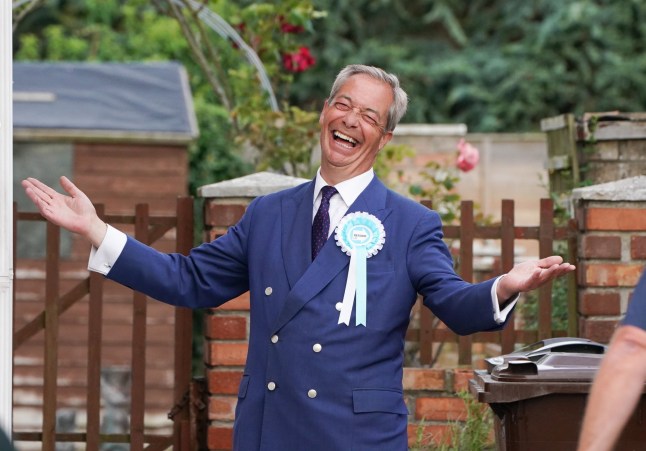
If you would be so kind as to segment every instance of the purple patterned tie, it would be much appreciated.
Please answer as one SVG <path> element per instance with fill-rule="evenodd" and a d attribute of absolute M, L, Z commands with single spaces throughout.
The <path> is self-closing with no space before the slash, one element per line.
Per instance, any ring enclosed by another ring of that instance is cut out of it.
<path fill-rule="evenodd" d="M 337 193 L 336 187 L 328 186 L 324 186 L 321 191 L 322 195 L 321 204 L 314 218 L 312 226 L 312 259 L 314 260 L 328 238 L 328 234 L 330 225 L 329 208 L 330 198 Z"/>

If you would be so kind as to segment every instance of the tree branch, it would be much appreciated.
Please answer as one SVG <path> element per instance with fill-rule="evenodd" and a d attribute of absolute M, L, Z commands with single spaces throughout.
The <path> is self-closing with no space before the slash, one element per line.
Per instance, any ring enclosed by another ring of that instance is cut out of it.
<path fill-rule="evenodd" d="M 23 8 L 18 14 L 14 14 L 13 21 L 12 33 L 15 33 L 18 25 L 26 16 L 40 6 L 41 6 L 44 0 L 31 0 L 26 7 Z"/>

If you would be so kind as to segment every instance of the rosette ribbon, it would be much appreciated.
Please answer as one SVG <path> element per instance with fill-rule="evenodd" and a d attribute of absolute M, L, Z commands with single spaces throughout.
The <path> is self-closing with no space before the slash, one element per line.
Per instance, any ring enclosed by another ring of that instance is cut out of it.
<path fill-rule="evenodd" d="M 344 216 L 337 227 L 335 233 L 335 239 L 337 244 L 350 258 L 348 274 L 338 324 L 344 324 L 349 325 L 352 310 L 356 296 L 356 325 L 366 326 L 367 296 L 367 259 L 376 254 L 382 249 L 385 242 L 385 231 L 382 223 L 376 217 L 365 212 L 356 212 Z"/>

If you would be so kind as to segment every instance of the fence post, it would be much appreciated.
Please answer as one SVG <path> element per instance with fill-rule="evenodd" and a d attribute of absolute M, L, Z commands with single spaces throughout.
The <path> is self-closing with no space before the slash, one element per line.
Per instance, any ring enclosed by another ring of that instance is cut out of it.
<path fill-rule="evenodd" d="M 58 330 L 59 320 L 58 313 L 59 279 L 60 228 L 48 222 L 47 227 L 46 287 L 45 302 L 45 353 L 43 399 L 43 441 L 42 445 L 44 451 L 54 451 L 55 447 L 57 394 L 58 356 Z"/>
<path fill-rule="evenodd" d="M 515 224 L 515 217 L 514 204 L 513 200 L 502 200 L 501 209 L 501 270 L 503 274 L 508 272 L 514 266 L 515 238 L 514 226 Z M 515 338 L 515 325 L 513 320 L 509 320 L 505 328 L 501 333 L 501 350 L 503 354 L 512 352 L 514 350 Z"/>
<path fill-rule="evenodd" d="M 460 232 L 459 272 L 462 279 L 468 282 L 473 282 L 473 248 L 475 233 L 475 227 L 473 211 L 473 201 L 461 201 Z M 458 346 L 459 350 L 458 365 L 472 365 L 472 343 L 473 341 L 471 336 L 460 336 Z"/>
<path fill-rule="evenodd" d="M 86 422 L 87 440 L 86 451 L 98 451 L 100 442 L 101 380 L 101 373 L 102 357 L 101 353 L 103 308 L 103 275 L 92 271 L 90 275 L 88 325 L 88 343 L 87 390 Z M 104 218 L 104 205 L 96 205 L 96 211 L 99 217 Z"/>
<path fill-rule="evenodd" d="M 146 348 L 145 346 L 146 334 L 147 296 L 142 293 L 134 291 L 133 296 L 133 316 L 132 339 L 132 385 L 131 390 L 130 451 L 143 451 L 144 445 L 145 386 Z M 143 243 L 148 243 L 149 219 L 149 208 L 147 204 L 136 204 L 135 238 Z"/>
<path fill-rule="evenodd" d="M 174 399 L 175 405 L 181 404 L 183 398 L 188 395 L 190 389 L 192 368 L 192 343 L 193 315 L 192 310 L 184 307 L 175 307 L 175 353 L 174 360 L 175 372 Z M 177 200 L 177 209 L 176 213 L 177 221 L 176 228 L 177 234 L 176 251 L 185 255 L 189 253 L 194 244 L 193 209 L 193 199 L 184 197 Z M 197 439 L 192 439 L 189 424 L 191 418 L 189 406 L 185 406 L 173 419 L 174 423 L 174 446 L 176 450 L 188 451 L 198 449 L 190 444 Z"/>

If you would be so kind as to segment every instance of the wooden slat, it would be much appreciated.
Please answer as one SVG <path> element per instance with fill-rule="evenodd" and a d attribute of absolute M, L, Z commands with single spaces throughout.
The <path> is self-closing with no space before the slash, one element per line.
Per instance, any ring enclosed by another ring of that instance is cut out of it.
<path fill-rule="evenodd" d="M 514 238 L 516 239 L 539 240 L 539 226 L 516 226 L 514 229 Z M 484 226 L 480 225 L 475 228 L 474 234 L 474 238 L 481 239 L 500 239 L 500 227 L 496 225 L 490 226 Z M 446 239 L 456 239 L 460 238 L 460 226 L 451 225 L 447 225 L 442 228 Z M 568 233 L 567 227 L 556 227 L 554 230 L 554 239 L 559 240 L 567 239 Z"/>
<path fill-rule="evenodd" d="M 515 332 L 515 344 L 529 344 L 534 343 L 539 340 L 537 330 L 523 330 L 517 329 Z M 450 330 L 442 328 L 435 328 L 433 331 L 433 336 L 436 342 L 457 343 L 460 337 Z M 497 341 L 498 332 L 479 332 L 471 335 L 472 343 L 493 343 Z M 568 335 L 566 330 L 555 330 L 551 332 L 553 337 L 564 337 Z M 418 336 L 420 331 L 417 329 L 410 329 L 410 335 L 406 335 L 414 338 Z"/>
<path fill-rule="evenodd" d="M 434 327 L 433 326 L 434 316 L 430 310 L 424 306 L 421 296 L 418 301 L 420 327 L 418 335 L 418 340 L 420 351 L 420 363 L 426 365 L 432 364 L 433 359 L 433 346 L 434 340 L 433 331 Z M 432 201 L 428 200 L 422 200 L 421 204 L 430 209 L 432 209 Z"/>
<path fill-rule="evenodd" d="M 549 199 L 541 199 L 540 204 L 540 223 L 539 252 L 539 258 L 544 258 L 554 254 L 553 246 L 554 242 L 553 237 L 554 222 L 553 209 L 553 202 Z M 539 320 L 538 333 L 540 340 L 551 337 L 552 321 L 551 283 L 540 286 L 538 290 L 538 316 Z"/>
<path fill-rule="evenodd" d="M 172 438 L 167 435 L 149 434 L 144 434 L 144 443 L 148 443 L 152 448 L 146 449 L 158 449 L 163 450 L 169 448 L 172 444 Z M 38 442 L 43 441 L 43 434 L 40 432 L 15 432 L 11 435 L 14 442 Z M 87 434 L 83 433 L 59 433 L 55 435 L 55 441 L 63 443 L 78 442 L 78 443 L 87 441 Z M 130 443 L 130 438 L 129 434 L 102 434 L 99 436 L 101 443 Z"/>
<path fill-rule="evenodd" d="M 46 266 L 45 333 L 45 353 L 43 399 L 43 437 L 42 450 L 47 451 L 55 451 L 55 436 L 57 399 L 56 390 L 57 386 L 58 334 L 58 297 L 59 281 L 60 229 L 48 221 L 46 235 L 46 245 L 47 251 Z"/>
<path fill-rule="evenodd" d="M 514 235 L 515 213 L 513 200 L 502 200 L 501 211 L 501 227 L 500 231 L 501 237 L 501 267 L 502 273 L 506 273 L 510 271 L 514 265 L 514 255 L 515 247 Z M 508 321 L 506 326 L 501 333 L 501 349 L 503 354 L 509 353 L 514 350 L 515 326 L 513 318 Z"/>
<path fill-rule="evenodd" d="M 576 273 L 578 269 L 572 272 L 567 275 L 568 311 L 568 336 L 574 337 L 579 336 L 578 329 L 578 310 L 577 306 L 578 298 L 577 278 Z M 568 222 L 569 236 L 567 241 L 568 243 L 568 252 L 567 257 L 569 262 L 573 264 L 577 261 L 578 251 L 578 232 L 576 220 L 572 219 Z"/>
<path fill-rule="evenodd" d="M 461 214 L 460 219 L 461 223 L 460 250 L 460 260 L 459 265 L 460 275 L 466 282 L 473 282 L 473 248 L 475 224 L 474 225 L 473 201 L 461 201 Z M 459 354 L 458 359 L 458 364 L 463 365 L 472 365 L 472 340 L 470 336 L 462 336 L 459 340 L 458 350 Z M 465 312 L 466 316 L 470 312 Z"/>
<path fill-rule="evenodd" d="M 192 310 L 184 307 L 176 307 L 175 312 L 175 375 L 174 398 L 176 405 L 189 393 L 192 369 L 192 331 L 193 327 Z M 188 198 L 178 199 L 177 208 L 177 252 L 187 256 L 193 246 L 194 236 L 193 221 L 193 198 Z M 174 424 L 174 449 L 190 451 L 191 445 L 190 429 L 183 426 L 188 423 L 190 416 L 190 409 L 186 406 L 173 418 Z"/>
<path fill-rule="evenodd" d="M 88 325 L 88 352 L 87 375 L 87 387 L 86 426 L 87 436 L 86 451 L 98 451 L 100 443 L 100 416 L 101 404 L 100 400 L 101 388 L 101 370 L 102 362 L 101 349 L 102 345 L 103 291 L 103 275 L 92 271 L 90 275 Z M 96 205 L 96 213 L 100 218 L 104 218 L 104 205 Z"/>
<path fill-rule="evenodd" d="M 14 351 L 22 345 L 28 340 L 46 327 L 46 310 L 35 316 L 33 319 L 14 334 Z M 89 287 L 90 277 L 84 279 L 77 284 L 69 291 L 59 299 L 56 300 L 56 308 L 59 316 L 67 310 L 89 292 Z"/>
<path fill-rule="evenodd" d="M 433 346 L 434 342 L 433 329 L 434 316 L 430 310 L 424 306 L 422 298 L 419 298 L 420 326 L 418 340 L 419 340 L 420 354 L 420 363 L 426 365 L 431 364 L 433 359 Z"/>
<path fill-rule="evenodd" d="M 132 371 L 130 432 L 131 436 L 130 451 L 142 451 L 144 446 L 144 419 L 145 395 L 146 327 L 146 308 L 147 298 L 144 294 L 134 291 L 133 298 L 132 361 L 131 365 Z M 135 238 L 144 243 L 148 241 L 148 206 L 140 203 L 136 208 Z"/>

